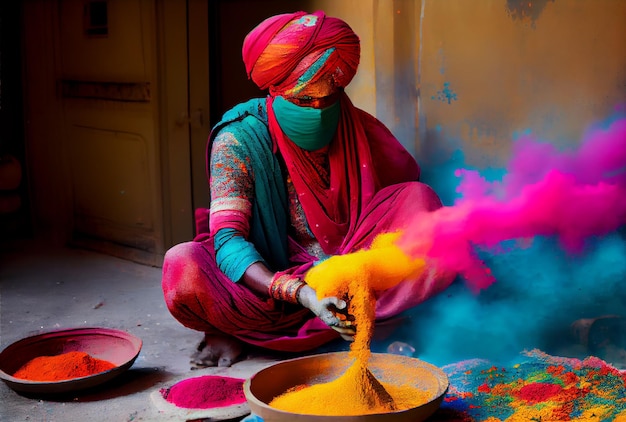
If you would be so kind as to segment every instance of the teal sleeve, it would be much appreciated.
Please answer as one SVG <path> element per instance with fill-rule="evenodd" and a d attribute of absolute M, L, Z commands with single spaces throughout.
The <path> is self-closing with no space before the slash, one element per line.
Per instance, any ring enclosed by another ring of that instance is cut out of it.
<path fill-rule="evenodd" d="M 243 276 L 247 268 L 255 262 L 265 262 L 252 243 L 248 242 L 239 232 L 231 228 L 225 228 L 220 230 L 215 234 L 214 241 L 216 256 L 216 262 L 221 271 L 226 275 L 234 282 L 239 281 Z"/>

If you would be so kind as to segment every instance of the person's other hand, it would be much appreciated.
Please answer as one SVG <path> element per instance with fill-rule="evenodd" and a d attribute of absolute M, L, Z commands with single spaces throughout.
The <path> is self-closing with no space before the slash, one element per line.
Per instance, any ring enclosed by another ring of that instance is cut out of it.
<path fill-rule="evenodd" d="M 344 340 L 353 341 L 356 333 L 356 329 L 352 321 L 355 319 L 347 313 L 348 308 L 346 302 L 336 297 L 329 297 L 318 299 L 315 290 L 307 285 L 300 290 L 298 297 L 299 302 L 305 307 L 309 309 L 326 324 L 331 328 L 338 332 Z"/>

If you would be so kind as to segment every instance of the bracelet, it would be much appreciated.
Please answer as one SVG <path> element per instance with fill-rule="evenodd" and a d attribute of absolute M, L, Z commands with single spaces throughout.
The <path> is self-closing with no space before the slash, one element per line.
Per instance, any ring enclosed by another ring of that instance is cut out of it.
<path fill-rule="evenodd" d="M 269 287 L 269 296 L 275 299 L 295 304 L 298 304 L 298 294 L 301 288 L 307 284 L 297 276 L 288 275 L 282 274 L 284 275 L 275 275 L 272 280 Z"/>

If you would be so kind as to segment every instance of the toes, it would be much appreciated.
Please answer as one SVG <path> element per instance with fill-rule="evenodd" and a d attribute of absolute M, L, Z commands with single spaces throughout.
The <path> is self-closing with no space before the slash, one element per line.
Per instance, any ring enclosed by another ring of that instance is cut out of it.
<path fill-rule="evenodd" d="M 218 367 L 230 367 L 234 363 L 232 358 L 230 357 L 221 356 L 218 362 Z"/>
<path fill-rule="evenodd" d="M 197 350 L 191 357 L 191 363 L 200 367 L 210 367 L 214 366 L 225 367 L 229 367 L 241 359 L 243 352 L 243 346 L 240 341 L 228 336 L 212 335 L 214 336 L 205 336 L 205 339 L 198 345 Z"/>
<path fill-rule="evenodd" d="M 219 358 L 218 363 L 218 367 L 229 367 L 241 360 L 244 356 L 243 350 L 239 347 L 235 347 L 227 350 L 224 350 Z"/>
<path fill-rule="evenodd" d="M 218 358 L 211 348 L 205 348 L 194 353 L 191 357 L 190 362 L 195 365 L 202 367 L 211 367 L 216 366 L 218 362 Z"/>
<path fill-rule="evenodd" d="M 217 366 L 217 363 L 215 359 L 204 358 L 192 357 L 190 361 L 190 363 L 196 366 L 201 367 L 212 367 Z"/>
<path fill-rule="evenodd" d="M 205 368 L 218 366 L 215 361 L 203 360 L 191 360 L 190 363 L 192 365 L 196 368 Z"/>

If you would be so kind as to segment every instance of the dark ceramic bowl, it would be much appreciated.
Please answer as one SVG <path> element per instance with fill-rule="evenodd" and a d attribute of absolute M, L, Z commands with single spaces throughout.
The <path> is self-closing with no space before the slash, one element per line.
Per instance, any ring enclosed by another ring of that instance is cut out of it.
<path fill-rule="evenodd" d="M 43 333 L 22 339 L 6 347 L 0 354 L 0 378 L 10 387 L 18 392 L 30 394 L 60 394 L 81 391 L 99 385 L 116 377 L 131 367 L 138 356 L 142 346 L 142 340 L 124 331 L 106 328 L 76 328 Z M 89 354 L 95 358 L 106 360 L 116 365 L 113 369 L 94 375 L 55 382 L 45 381 L 30 381 L 11 376 L 26 363 L 34 358 L 41 356 L 53 356 L 72 351 L 81 351 Z"/>
<path fill-rule="evenodd" d="M 401 411 L 353 416 L 337 416 L 298 414 L 282 411 L 268 406 L 272 399 L 293 387 L 304 384 L 309 385 L 330 382 L 342 375 L 352 362 L 347 352 L 333 352 L 288 360 L 273 365 L 258 372 L 244 383 L 244 391 L 252 412 L 261 417 L 266 422 L 422 422 L 438 410 L 450 384 L 447 377 L 441 369 L 418 359 L 391 354 L 373 353 L 369 361 L 369 369 L 379 381 L 401 385 L 408 384 L 431 393 L 429 400 L 423 405 Z"/>

